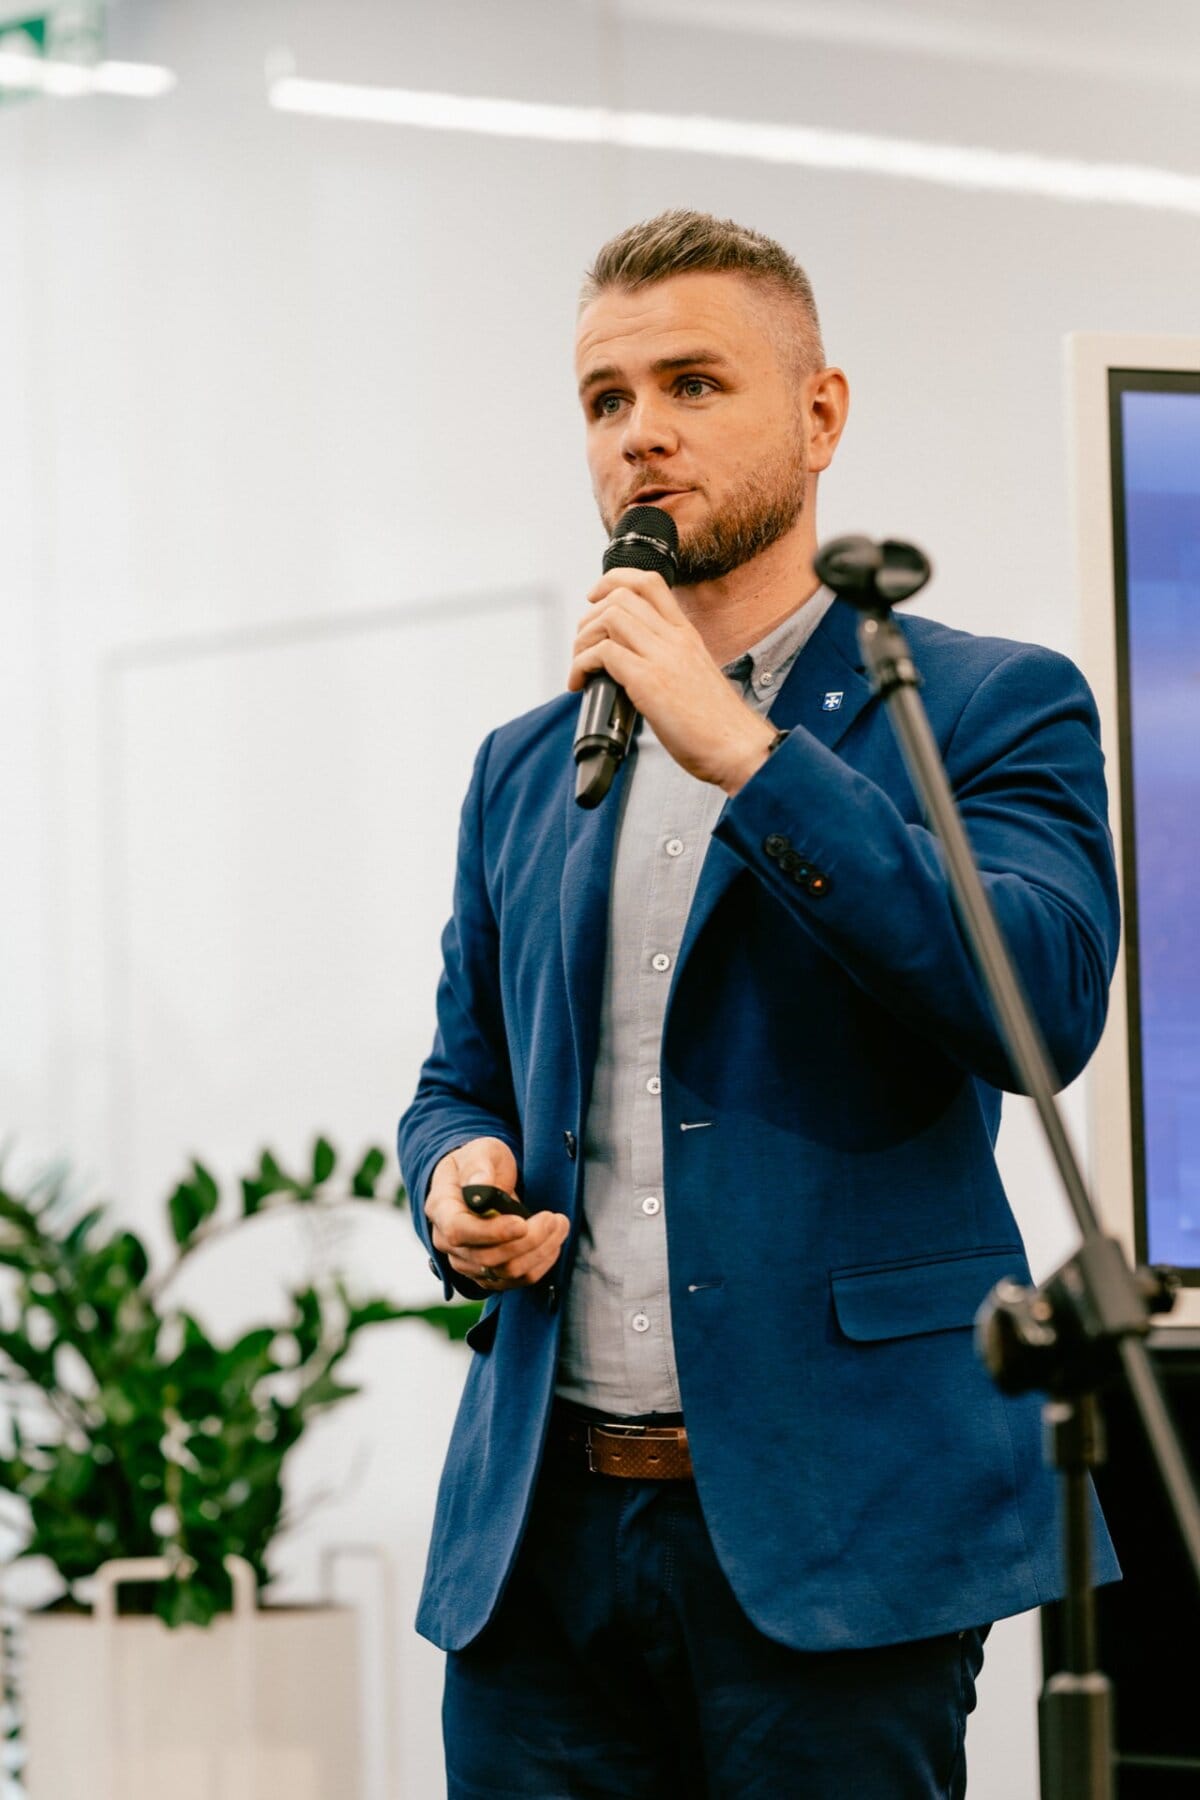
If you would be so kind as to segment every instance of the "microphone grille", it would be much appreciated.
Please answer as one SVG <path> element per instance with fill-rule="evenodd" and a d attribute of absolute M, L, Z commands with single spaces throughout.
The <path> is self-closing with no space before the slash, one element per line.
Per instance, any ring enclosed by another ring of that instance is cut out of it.
<path fill-rule="evenodd" d="M 678 534 L 675 522 L 667 510 L 649 505 L 631 507 L 619 520 L 603 559 L 604 573 L 615 567 L 642 569 L 660 574 L 670 587 L 675 582 Z"/>

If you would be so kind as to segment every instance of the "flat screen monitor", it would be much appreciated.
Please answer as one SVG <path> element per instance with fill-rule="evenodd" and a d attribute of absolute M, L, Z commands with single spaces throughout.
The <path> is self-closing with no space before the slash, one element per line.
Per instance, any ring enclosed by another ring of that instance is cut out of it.
<path fill-rule="evenodd" d="M 1085 664 L 1101 703 L 1123 889 L 1124 947 L 1108 1032 L 1097 1060 L 1095 1113 L 1116 1112 L 1096 1122 L 1094 1176 L 1106 1217 L 1121 1228 L 1137 1261 L 1173 1264 L 1188 1287 L 1200 1290 L 1200 343 L 1074 339 L 1077 427 L 1091 432 L 1078 457 Z M 1187 1294 L 1175 1315 L 1183 1323 L 1200 1319 L 1200 1292 Z"/>

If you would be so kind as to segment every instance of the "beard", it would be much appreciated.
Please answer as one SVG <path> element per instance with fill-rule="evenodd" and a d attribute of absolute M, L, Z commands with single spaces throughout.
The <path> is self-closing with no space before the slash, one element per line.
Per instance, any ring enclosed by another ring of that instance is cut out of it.
<path fill-rule="evenodd" d="M 722 507 L 686 535 L 681 534 L 677 558 L 677 586 L 693 586 L 721 579 L 766 550 L 793 527 L 804 505 L 808 473 L 802 465 L 786 470 L 786 480 L 767 481 L 760 470 L 729 495 Z"/>
<path fill-rule="evenodd" d="M 757 468 L 729 493 L 720 509 L 689 531 L 681 529 L 677 557 L 676 586 L 693 586 L 722 579 L 767 549 L 791 529 L 803 509 L 807 488 L 807 463 L 802 453 L 780 456 L 769 468 Z M 616 518 L 604 521 L 611 535 L 616 523 Z"/>

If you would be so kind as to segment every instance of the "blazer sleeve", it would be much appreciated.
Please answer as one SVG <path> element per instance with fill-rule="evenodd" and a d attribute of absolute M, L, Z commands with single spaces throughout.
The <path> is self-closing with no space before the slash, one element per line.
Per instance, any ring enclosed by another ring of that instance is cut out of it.
<path fill-rule="evenodd" d="M 483 856 L 483 824 L 487 763 L 493 740 L 490 735 L 479 750 L 461 816 L 452 915 L 442 935 L 443 965 L 437 992 L 437 1027 L 433 1047 L 420 1072 L 415 1098 L 400 1119 L 397 1150 L 414 1225 L 449 1298 L 453 1290 L 479 1298 L 489 1291 L 458 1275 L 434 1248 L 423 1206 L 433 1169 L 442 1157 L 477 1137 L 491 1136 L 508 1143 L 520 1167 L 521 1137 L 506 1044 L 499 973 L 499 931 L 487 889 Z"/>
<path fill-rule="evenodd" d="M 1068 659 L 1035 646 L 1018 646 L 976 685 L 943 747 L 949 778 L 992 905 L 1038 1019 L 1060 1083 L 1070 1081 L 1086 1063 L 1101 1034 L 1119 937 L 1118 895 L 1095 705 L 1084 678 Z M 871 996 L 982 1080 L 1015 1091 L 1018 1085 L 953 903 L 939 842 L 926 826 L 907 822 L 887 792 L 799 727 L 723 810 L 714 832 L 766 885 L 793 918 Z"/>

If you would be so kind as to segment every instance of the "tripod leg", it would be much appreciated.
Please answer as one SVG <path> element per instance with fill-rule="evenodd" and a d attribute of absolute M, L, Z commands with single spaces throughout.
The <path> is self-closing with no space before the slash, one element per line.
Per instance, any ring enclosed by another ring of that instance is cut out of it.
<path fill-rule="evenodd" d="M 1063 1482 L 1064 1546 L 1067 1586 L 1063 1609 L 1065 1669 L 1046 1680 L 1039 1704 L 1042 1800 L 1115 1800 L 1112 1689 L 1108 1678 L 1098 1670 L 1095 1604 L 1091 1580 L 1091 1533 L 1089 1469 L 1103 1460 L 1103 1427 L 1096 1399 L 1090 1394 L 1071 1400 L 1050 1400 L 1044 1408 L 1048 1458 L 1059 1470 Z"/>

